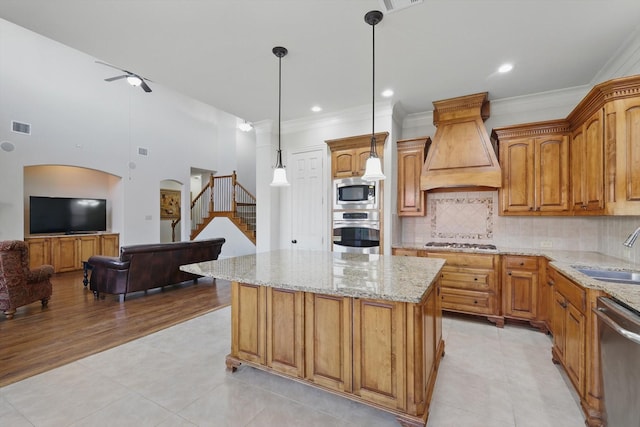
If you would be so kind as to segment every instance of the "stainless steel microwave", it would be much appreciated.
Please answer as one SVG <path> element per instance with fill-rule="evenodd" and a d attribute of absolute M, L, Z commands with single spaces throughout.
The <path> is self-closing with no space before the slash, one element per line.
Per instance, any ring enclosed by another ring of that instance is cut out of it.
<path fill-rule="evenodd" d="M 367 181 L 360 178 L 346 178 L 334 180 L 334 210 L 355 209 L 378 209 L 378 200 L 379 194 L 377 181 Z"/>

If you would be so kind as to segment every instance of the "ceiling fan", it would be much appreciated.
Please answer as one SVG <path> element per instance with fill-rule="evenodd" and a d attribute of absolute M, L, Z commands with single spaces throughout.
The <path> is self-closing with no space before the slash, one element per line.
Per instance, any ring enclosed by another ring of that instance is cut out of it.
<path fill-rule="evenodd" d="M 121 79 L 126 78 L 128 83 L 133 86 L 139 86 L 147 93 L 152 91 L 145 81 L 151 81 L 135 73 L 129 71 L 98 60 L 95 61 L 95 62 L 115 69 L 125 73 L 125 74 L 117 76 L 104 79 L 105 81 L 109 82 Z"/>

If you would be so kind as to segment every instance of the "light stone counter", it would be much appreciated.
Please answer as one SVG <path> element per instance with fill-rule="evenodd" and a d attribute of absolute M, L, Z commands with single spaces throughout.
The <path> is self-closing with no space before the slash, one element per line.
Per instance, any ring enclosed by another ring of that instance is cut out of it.
<path fill-rule="evenodd" d="M 198 275 L 277 288 L 323 294 L 376 299 L 414 303 L 419 303 L 429 288 L 434 282 L 444 264 L 444 260 L 427 258 L 353 254 L 320 251 L 290 250 L 281 250 L 180 266 L 181 270 Z"/>
<path fill-rule="evenodd" d="M 631 271 L 640 271 L 640 265 L 596 252 L 541 249 L 533 248 L 519 248 L 499 247 L 494 251 L 467 249 L 427 248 L 423 245 L 401 245 L 393 247 L 433 252 L 450 251 L 476 253 L 483 253 L 507 255 L 544 256 L 550 260 L 550 265 L 577 283 L 585 287 L 604 291 L 613 297 L 626 304 L 640 313 L 640 285 L 621 284 L 601 281 L 590 277 L 578 271 L 574 267 L 586 267 L 600 269 Z"/>

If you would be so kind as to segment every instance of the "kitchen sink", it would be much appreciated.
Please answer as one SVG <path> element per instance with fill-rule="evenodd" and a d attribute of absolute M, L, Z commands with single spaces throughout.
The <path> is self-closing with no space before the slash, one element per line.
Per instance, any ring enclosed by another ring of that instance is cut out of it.
<path fill-rule="evenodd" d="M 640 285 L 640 272 L 623 271 L 600 269 L 594 269 L 579 267 L 573 267 L 578 271 L 592 278 L 607 282 L 629 284 L 636 285 Z"/>

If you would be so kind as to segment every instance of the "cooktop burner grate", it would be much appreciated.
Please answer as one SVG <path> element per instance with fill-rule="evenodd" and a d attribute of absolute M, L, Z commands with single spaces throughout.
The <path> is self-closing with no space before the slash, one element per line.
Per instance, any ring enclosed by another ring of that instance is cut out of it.
<path fill-rule="evenodd" d="M 424 247 L 439 248 L 457 248 L 468 249 L 491 250 L 497 250 L 496 246 L 492 244 L 467 243 L 448 242 L 428 242 Z"/>

